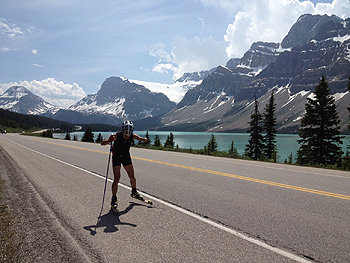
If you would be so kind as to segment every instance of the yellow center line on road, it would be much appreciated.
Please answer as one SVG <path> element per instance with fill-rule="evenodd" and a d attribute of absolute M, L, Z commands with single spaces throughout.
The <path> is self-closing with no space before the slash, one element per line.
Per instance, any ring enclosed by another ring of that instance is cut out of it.
<path fill-rule="evenodd" d="M 275 182 L 259 179 L 237 175 L 221 172 L 205 169 L 188 166 L 177 164 L 165 162 L 137 157 L 132 156 L 132 158 L 144 161 L 156 163 L 175 167 L 202 172 L 233 178 L 262 184 L 279 187 L 293 190 L 321 195 L 331 197 L 348 200 L 350 200 L 350 196 L 346 195 L 329 192 L 323 191 L 307 188 L 290 185 Z M 56 145 L 82 150 L 95 152 L 109 154 L 109 152 L 95 150 L 66 145 L 51 142 L 47 142 L 39 140 L 32 139 L 30 140 Z"/>
<path fill-rule="evenodd" d="M 247 181 L 254 182 L 267 185 L 275 186 L 287 189 L 297 190 L 298 191 L 312 193 L 326 196 L 349 200 L 350 200 L 350 196 L 334 193 L 317 190 L 290 185 L 275 182 L 258 179 L 249 177 L 242 176 L 221 172 L 210 170 L 188 166 L 158 161 L 142 158 L 137 157 L 133 157 L 133 158 L 145 161 L 157 163 L 176 167 L 203 172 L 208 173 L 224 176 Z"/>
<path fill-rule="evenodd" d="M 66 145 L 57 143 L 50 142 L 34 139 L 29 139 L 33 141 L 41 142 L 54 145 L 62 146 L 66 147 L 71 148 L 82 150 L 96 152 L 101 153 L 105 153 L 109 154 L 109 152 L 96 150 L 83 148 L 79 147 Z"/>

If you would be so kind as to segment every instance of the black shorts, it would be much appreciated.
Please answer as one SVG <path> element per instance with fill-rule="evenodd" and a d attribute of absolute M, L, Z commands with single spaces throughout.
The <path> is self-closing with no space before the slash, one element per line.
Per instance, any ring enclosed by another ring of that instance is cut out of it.
<path fill-rule="evenodd" d="M 120 153 L 116 153 L 112 155 L 112 161 L 113 167 L 116 166 L 121 166 L 122 163 L 124 167 L 128 165 L 132 164 L 130 153 L 129 152 L 127 153 L 122 154 Z"/>

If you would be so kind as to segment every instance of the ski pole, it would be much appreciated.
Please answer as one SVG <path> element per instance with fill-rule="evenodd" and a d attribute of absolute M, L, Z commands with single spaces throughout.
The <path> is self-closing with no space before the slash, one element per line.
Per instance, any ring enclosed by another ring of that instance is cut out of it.
<path fill-rule="evenodd" d="M 112 149 L 112 142 L 111 142 L 110 146 L 109 159 L 108 157 L 107 169 L 105 183 L 103 197 L 101 209 L 100 216 L 102 213 L 103 208 L 105 197 L 106 189 L 108 176 L 109 168 L 110 160 Z"/>

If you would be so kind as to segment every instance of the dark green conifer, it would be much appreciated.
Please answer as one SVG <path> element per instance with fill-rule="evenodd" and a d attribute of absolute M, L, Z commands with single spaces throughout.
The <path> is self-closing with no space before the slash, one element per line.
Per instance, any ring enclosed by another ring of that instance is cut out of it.
<path fill-rule="evenodd" d="M 297 141 L 301 144 L 297 154 L 297 163 L 302 164 L 300 165 L 307 164 L 317 165 L 315 164 L 331 165 L 335 164 L 341 152 L 341 148 L 338 144 L 342 144 L 340 133 L 340 129 L 339 125 L 340 121 L 336 109 L 335 100 L 331 93 L 327 82 L 326 81 L 323 75 L 319 83 L 315 88 L 314 92 L 315 98 L 308 98 L 305 106 L 306 112 L 304 116 L 301 120 L 301 126 L 299 129 L 299 136 L 301 139 Z"/>
<path fill-rule="evenodd" d="M 89 127 L 85 130 L 83 137 L 82 137 L 81 141 L 86 142 L 94 142 L 94 135 L 92 131 L 92 129 L 93 128 Z"/>
<path fill-rule="evenodd" d="M 151 145 L 152 141 L 149 135 L 148 131 L 147 130 L 145 137 L 147 140 L 147 141 L 143 143 L 146 145 Z"/>
<path fill-rule="evenodd" d="M 67 132 L 65 138 L 65 140 L 71 140 L 70 134 Z"/>
<path fill-rule="evenodd" d="M 158 134 L 157 136 L 156 134 L 154 144 L 153 146 L 156 147 L 161 147 L 161 142 Z"/>
<path fill-rule="evenodd" d="M 166 140 L 164 144 L 165 149 L 166 148 L 168 147 L 169 148 L 174 148 L 175 143 L 174 141 L 174 137 L 173 133 L 170 133 L 169 137 L 168 135 Z"/>
<path fill-rule="evenodd" d="M 218 145 L 215 137 L 213 133 L 212 133 L 210 141 L 207 144 L 207 151 L 209 155 L 212 153 L 217 151 Z"/>
<path fill-rule="evenodd" d="M 99 133 L 97 138 L 95 142 L 97 143 L 101 143 L 103 141 L 103 137 L 102 137 L 101 133 Z"/>
<path fill-rule="evenodd" d="M 266 157 L 268 160 L 273 159 L 274 151 L 276 151 L 276 141 L 275 139 L 277 131 L 276 127 L 277 123 L 277 121 L 275 117 L 274 116 L 276 108 L 276 106 L 274 98 L 274 91 L 272 91 L 271 94 L 269 102 L 266 106 L 265 109 L 263 124 L 263 128 L 266 134 L 264 137 L 265 144 L 264 153 Z"/>
<path fill-rule="evenodd" d="M 259 104 L 257 99 L 255 95 L 254 98 L 255 105 L 253 113 L 251 116 L 250 127 L 247 132 L 250 133 L 248 141 L 248 143 L 245 150 L 245 155 L 252 159 L 257 160 L 263 158 L 264 140 L 262 133 L 263 129 L 262 124 L 262 116 L 259 112 L 258 107 Z"/>

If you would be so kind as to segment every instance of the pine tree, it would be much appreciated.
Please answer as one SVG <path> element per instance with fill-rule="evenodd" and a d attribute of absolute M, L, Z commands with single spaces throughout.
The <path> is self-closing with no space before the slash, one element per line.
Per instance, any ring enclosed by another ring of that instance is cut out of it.
<path fill-rule="evenodd" d="M 342 163 L 342 169 L 345 170 L 350 170 L 350 155 L 349 151 L 347 151 L 343 158 Z"/>
<path fill-rule="evenodd" d="M 167 147 L 170 148 L 174 148 L 175 143 L 174 141 L 174 137 L 173 133 L 170 133 L 169 137 L 168 135 L 166 141 L 164 144 L 164 147 L 167 148 Z"/>
<path fill-rule="evenodd" d="M 65 138 L 65 140 L 71 140 L 70 134 L 67 132 Z"/>
<path fill-rule="evenodd" d="M 217 151 L 218 145 L 216 141 L 216 139 L 213 133 L 212 133 L 210 141 L 207 144 L 207 151 L 209 156 L 212 153 Z"/>
<path fill-rule="evenodd" d="M 42 132 L 42 137 L 46 137 L 53 138 L 53 133 L 51 129 L 49 129 L 47 130 Z"/>
<path fill-rule="evenodd" d="M 349 93 L 350 91 L 350 76 L 348 76 L 349 80 L 349 83 L 347 85 Z M 348 125 L 348 129 L 350 130 L 350 122 Z M 350 114 L 350 107 L 347 108 L 349 112 Z M 350 149 L 350 147 L 348 144 L 347 148 Z"/>
<path fill-rule="evenodd" d="M 103 141 L 103 137 L 102 137 L 101 133 L 99 133 L 97 139 L 94 141 L 97 143 L 101 143 Z"/>
<path fill-rule="evenodd" d="M 266 133 L 264 137 L 265 145 L 264 153 L 266 157 L 268 160 L 273 159 L 274 152 L 276 147 L 276 143 L 275 136 L 276 138 L 277 129 L 275 128 L 277 124 L 277 121 L 274 115 L 276 109 L 276 105 L 274 101 L 274 91 L 272 91 L 271 94 L 269 102 L 266 106 L 265 108 L 264 119 L 263 124 L 264 122 L 263 128 Z"/>
<path fill-rule="evenodd" d="M 145 144 L 143 145 L 151 145 L 152 141 L 149 135 L 148 131 L 147 130 L 145 137 L 146 139 L 147 137 L 147 141 L 143 143 Z"/>
<path fill-rule="evenodd" d="M 94 142 L 94 135 L 92 131 L 92 129 L 93 128 L 89 127 L 85 130 L 83 137 L 82 137 L 81 141 L 86 142 Z"/>
<path fill-rule="evenodd" d="M 301 120 L 301 126 L 299 129 L 299 136 L 301 139 L 297 141 L 301 144 L 297 154 L 297 163 L 302 164 L 316 164 L 331 165 L 335 164 L 341 152 L 341 148 L 338 144 L 342 144 L 340 133 L 340 129 L 339 125 L 340 121 L 336 109 L 335 100 L 331 94 L 328 84 L 323 75 L 319 83 L 315 88 L 314 92 L 315 96 L 314 99 L 308 98 L 305 106 L 306 112 L 304 116 Z"/>
<path fill-rule="evenodd" d="M 153 146 L 156 147 L 161 147 L 161 142 L 158 134 L 157 136 L 156 134 L 154 144 Z"/>
<path fill-rule="evenodd" d="M 259 114 L 258 106 L 259 104 L 257 99 L 255 95 L 254 97 L 255 103 L 255 107 L 252 115 L 251 116 L 251 121 L 249 122 L 250 126 L 249 130 L 246 132 L 250 133 L 248 143 L 246 146 L 245 152 L 246 156 L 247 156 L 252 159 L 257 160 L 262 158 L 264 146 L 264 139 L 262 133 L 263 129 L 261 123 L 262 125 L 262 117 L 260 113 Z"/>
<path fill-rule="evenodd" d="M 228 150 L 229 155 L 231 155 L 233 157 L 238 157 L 237 147 L 236 149 L 234 146 L 234 141 L 232 141 Z"/>

